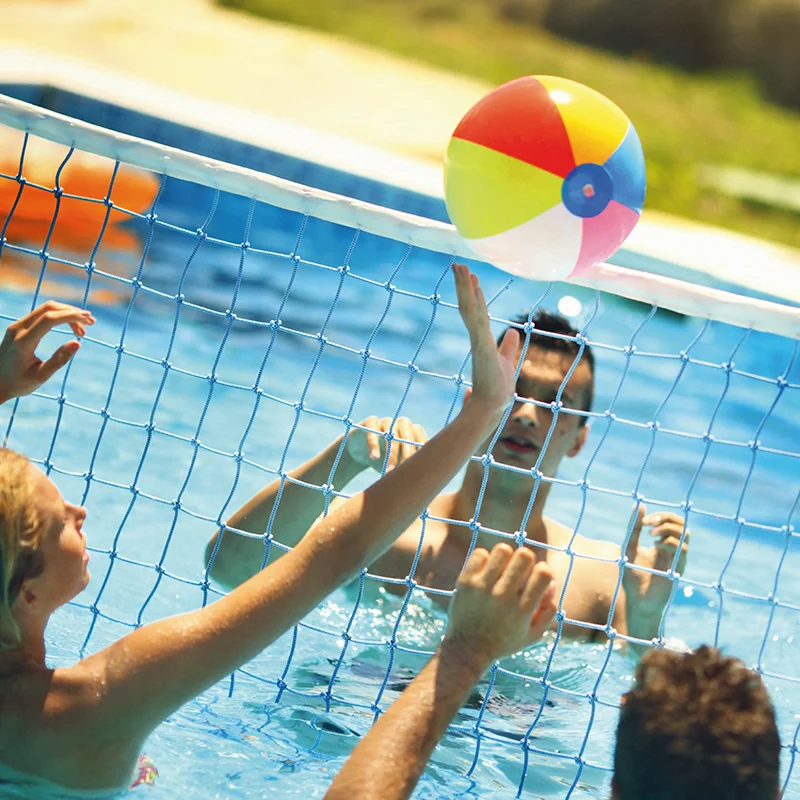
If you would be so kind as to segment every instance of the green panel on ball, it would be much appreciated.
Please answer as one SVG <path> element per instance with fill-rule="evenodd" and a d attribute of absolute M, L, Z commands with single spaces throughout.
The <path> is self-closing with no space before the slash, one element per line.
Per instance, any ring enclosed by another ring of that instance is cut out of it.
<path fill-rule="evenodd" d="M 446 156 L 445 183 L 445 197 L 449 217 L 461 235 L 467 239 L 479 239 L 498 234 L 515 227 L 559 204 L 563 178 L 519 160 L 469 141 L 454 137 L 450 141 Z"/>

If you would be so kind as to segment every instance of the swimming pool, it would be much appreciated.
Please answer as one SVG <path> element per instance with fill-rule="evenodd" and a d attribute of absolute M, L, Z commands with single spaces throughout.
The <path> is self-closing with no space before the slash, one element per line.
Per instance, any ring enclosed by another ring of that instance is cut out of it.
<path fill-rule="evenodd" d="M 127 632 L 131 625 L 199 606 L 204 600 L 202 551 L 220 512 L 228 513 L 285 466 L 288 470 L 342 432 L 342 418 L 402 413 L 435 432 L 452 411 L 467 343 L 456 311 L 430 298 L 454 302 L 447 257 L 317 220 L 168 178 L 155 209 L 158 219 L 133 225 L 138 246 L 124 251 L 102 246 L 94 260 L 107 275 L 66 266 L 46 270 L 46 296 L 86 300 L 99 319 L 67 379 L 64 404 L 57 402 L 58 382 L 18 406 L 8 445 L 54 465 L 53 476 L 64 494 L 88 507 L 92 581 L 84 596 L 53 620 L 48 643 L 53 664 L 67 663 Z M 715 640 L 769 674 L 768 684 L 778 707 L 784 745 L 793 743 L 800 709 L 795 639 L 800 621 L 797 542 L 791 529 L 800 481 L 796 345 L 786 339 L 671 314 L 579 288 L 514 280 L 485 265 L 474 265 L 501 320 L 539 302 L 551 309 L 567 294 L 582 302 L 577 320 L 596 347 L 597 383 L 593 432 L 581 456 L 565 463 L 549 502 L 549 515 L 585 534 L 622 541 L 636 486 L 651 510 L 676 507 L 689 497 L 693 537 L 689 568 L 668 615 L 665 634 L 692 645 Z M 243 671 L 178 712 L 149 739 L 147 751 L 162 772 L 151 797 L 224 798 L 319 796 L 373 718 L 373 703 L 385 708 L 422 663 L 443 632 L 444 616 L 416 593 L 408 608 L 367 580 L 364 597 L 353 588 L 339 592 Z M 605 797 L 618 696 L 629 684 L 634 661 L 606 646 L 559 642 L 551 658 L 551 640 L 505 663 L 489 693 L 474 696 L 436 753 L 417 793 L 421 797 L 514 797 L 520 785 L 529 797 Z M 0 266 L 34 279 L 0 289 L 0 312 L 9 319 L 28 310 L 42 259 L 5 249 Z M 529 744 L 526 768 L 521 742 L 540 711 L 544 670 L 552 687 Z M 65 260 L 86 264 L 90 253 L 64 253 Z M 792 776 L 785 797 L 800 797 L 798 781 Z M 2 406 L 0 424 L 7 428 L 11 407 Z M 784 775 L 795 751 L 784 751 Z M 774 591 L 781 605 L 761 600 Z M 361 378 L 365 347 L 372 353 Z"/>

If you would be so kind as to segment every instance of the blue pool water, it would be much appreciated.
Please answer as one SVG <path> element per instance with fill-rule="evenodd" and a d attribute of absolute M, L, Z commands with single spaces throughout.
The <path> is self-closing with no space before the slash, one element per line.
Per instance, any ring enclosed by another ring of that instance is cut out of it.
<path fill-rule="evenodd" d="M 87 302 L 99 319 L 65 380 L 65 404 L 58 404 L 59 380 L 19 405 L 10 428 L 9 445 L 54 466 L 53 478 L 66 496 L 87 506 L 92 578 L 85 595 L 54 618 L 47 639 L 53 665 L 69 663 L 123 635 L 135 624 L 197 607 L 204 601 L 202 553 L 216 518 L 233 510 L 284 466 L 293 467 L 343 431 L 342 419 L 402 413 L 435 432 L 446 421 L 458 396 L 454 380 L 468 352 L 445 257 L 261 205 L 194 186 L 169 180 L 155 210 L 159 222 L 132 224 L 139 245 L 121 252 L 101 245 L 93 274 L 69 265 L 48 264 L 41 296 Z M 800 635 L 800 558 L 793 530 L 800 479 L 800 430 L 795 413 L 800 372 L 793 341 L 687 318 L 570 286 L 516 281 L 485 265 L 475 265 L 498 319 L 540 302 L 551 309 L 567 294 L 582 301 L 578 322 L 595 345 L 597 362 L 596 418 L 584 453 L 565 463 L 548 505 L 549 515 L 587 535 L 622 541 L 637 487 L 651 511 L 691 502 L 692 549 L 688 569 L 667 617 L 666 636 L 690 645 L 715 641 L 764 671 L 779 712 L 783 742 L 792 745 L 800 711 L 795 637 Z M 402 602 L 371 581 L 361 601 L 353 588 L 341 590 L 247 668 L 180 710 L 150 738 L 146 750 L 162 772 L 152 798 L 239 798 L 319 796 L 373 718 L 372 704 L 385 708 L 424 661 L 443 633 L 445 616 L 418 595 L 401 615 Z M 419 797 L 513 798 L 521 785 L 528 798 L 606 797 L 618 696 L 629 686 L 635 661 L 605 646 L 550 640 L 504 663 L 482 707 L 486 684 L 466 707 L 437 751 L 420 785 Z M 29 310 L 43 261 L 6 248 L 0 259 L 0 313 L 7 320 Z M 540 711 L 544 670 L 552 686 L 525 759 L 520 742 Z M 83 265 L 90 254 L 54 248 L 50 254 Z M 800 779 L 790 776 L 786 798 L 800 798 Z M 7 430 L 13 406 L 0 406 L 0 427 Z M 782 761 L 787 775 L 794 750 L 787 748 Z M 362 350 L 369 344 L 371 356 L 362 375 Z M 266 394 L 256 406 L 255 381 Z M 585 507 L 579 481 L 589 481 Z M 197 228 L 210 236 L 198 247 Z M 366 486 L 368 475 L 348 489 Z"/>

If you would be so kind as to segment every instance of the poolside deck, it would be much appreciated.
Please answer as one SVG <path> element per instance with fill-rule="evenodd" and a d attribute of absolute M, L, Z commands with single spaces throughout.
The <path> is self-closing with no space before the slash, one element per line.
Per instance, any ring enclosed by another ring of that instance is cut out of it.
<path fill-rule="evenodd" d="M 451 132 L 465 110 L 489 88 L 480 82 L 410 62 L 361 45 L 222 9 L 207 0 L 4 0 L 0 33 L 0 81 L 46 82 L 198 126 L 357 173 L 369 175 L 435 196 L 441 194 L 441 158 Z M 681 265 L 684 270 L 726 280 L 800 304 L 800 251 L 732 233 L 646 212 L 625 247 L 644 256 Z"/>

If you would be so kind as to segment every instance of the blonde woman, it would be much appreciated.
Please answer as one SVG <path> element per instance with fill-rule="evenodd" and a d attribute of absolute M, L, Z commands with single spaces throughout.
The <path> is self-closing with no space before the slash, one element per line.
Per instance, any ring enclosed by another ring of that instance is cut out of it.
<path fill-rule="evenodd" d="M 52 613 L 80 593 L 89 580 L 85 525 L 87 511 L 63 498 L 54 484 L 20 454 L 0 449 L 0 781 L 37 786 L 36 797 L 48 790 L 72 790 L 103 796 L 129 787 L 146 737 L 172 712 L 262 651 L 334 590 L 382 554 L 441 490 L 496 427 L 513 396 L 518 334 L 511 330 L 498 350 L 491 335 L 485 301 L 476 277 L 463 265 L 453 266 L 460 313 L 469 334 L 473 357 L 473 390 L 458 416 L 427 444 L 362 493 L 356 495 L 314 525 L 294 549 L 217 602 L 199 610 L 146 625 L 69 668 L 47 668 L 44 631 Z M 10 326 L 0 348 L 0 400 L 30 393 L 77 352 L 77 341 L 63 346 L 45 363 L 35 356 L 36 345 L 52 326 L 66 322 L 79 337 L 93 320 L 90 313 L 52 302 Z M 547 567 L 534 569 L 531 558 L 526 578 L 540 586 Z"/>

